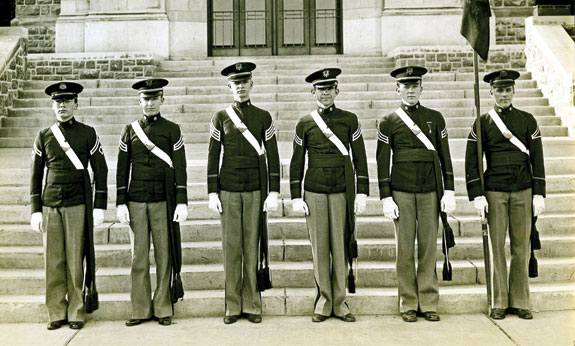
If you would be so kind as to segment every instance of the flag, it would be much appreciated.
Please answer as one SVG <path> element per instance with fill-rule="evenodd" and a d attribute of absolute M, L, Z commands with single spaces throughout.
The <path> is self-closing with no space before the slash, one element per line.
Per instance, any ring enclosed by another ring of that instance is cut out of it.
<path fill-rule="evenodd" d="M 472 47 L 483 60 L 487 60 L 489 48 L 489 19 L 491 15 L 489 0 L 464 0 L 463 11 L 460 33 L 465 37 Z"/>

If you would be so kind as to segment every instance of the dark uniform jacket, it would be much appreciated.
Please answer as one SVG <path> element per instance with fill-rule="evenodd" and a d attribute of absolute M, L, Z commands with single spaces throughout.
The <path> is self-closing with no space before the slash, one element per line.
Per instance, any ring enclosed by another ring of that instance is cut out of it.
<path fill-rule="evenodd" d="M 487 160 L 487 165 L 484 175 L 485 190 L 491 191 L 514 192 L 529 188 L 533 188 L 532 193 L 545 196 L 545 174 L 541 135 L 537 122 L 532 114 L 517 109 L 511 106 L 505 110 L 496 105 L 495 109 L 506 126 L 525 146 L 529 151 L 529 156 L 523 152 L 504 137 L 489 114 L 484 114 L 480 116 L 482 133 L 482 148 Z M 468 137 L 465 163 L 467 188 L 469 201 L 478 196 L 484 195 L 479 177 L 476 126 L 475 121 Z"/>
<path fill-rule="evenodd" d="M 33 149 L 33 156 L 31 170 L 31 213 L 42 212 L 42 206 L 53 207 L 66 207 L 85 204 L 86 200 L 83 173 L 76 169 L 59 144 L 49 127 L 39 132 L 34 142 Z M 79 122 L 73 118 L 67 122 L 58 124 L 65 138 L 78 157 L 82 164 L 86 169 L 89 161 L 94 173 L 95 190 L 94 208 L 106 209 L 107 199 L 107 175 L 108 169 L 100 142 L 94 128 Z M 42 187 L 45 167 L 47 168 L 46 182 L 43 192 Z"/>
<path fill-rule="evenodd" d="M 392 190 L 414 193 L 420 193 L 436 191 L 437 187 L 434 169 L 433 154 L 407 126 L 395 112 L 382 117 L 378 126 L 377 156 L 378 180 L 381 199 L 391 196 Z M 411 106 L 402 103 L 400 107 L 404 110 L 432 143 L 437 153 L 441 166 L 444 190 L 454 190 L 454 177 L 449 148 L 448 137 L 445 121 L 441 113 L 418 104 Z M 392 167 L 390 177 L 390 167 L 392 163 Z M 393 158 L 390 154 L 393 150 Z"/>
<path fill-rule="evenodd" d="M 167 197 L 166 182 L 167 164 L 153 153 L 141 142 L 130 124 L 127 124 L 123 130 L 121 135 L 117 166 L 117 205 L 125 204 L 129 201 L 148 203 L 165 201 Z M 175 186 L 169 188 L 175 189 L 175 199 L 177 204 L 187 203 L 187 178 L 185 148 L 180 128 L 177 124 L 164 118 L 159 114 L 155 116 L 143 117 L 138 121 L 150 141 L 171 157 L 173 165 Z"/>
<path fill-rule="evenodd" d="M 290 166 L 290 186 L 292 199 L 301 198 L 302 194 L 301 189 L 304 176 L 305 155 L 308 151 L 308 167 L 305 177 L 304 190 L 317 193 L 324 193 L 328 194 L 346 192 L 346 182 L 344 170 L 344 161 L 343 156 L 336 146 L 330 141 L 326 137 L 309 114 L 299 118 L 296 128 L 293 146 L 293 153 Z M 360 126 L 356 114 L 332 106 L 325 108 L 318 108 L 318 112 L 327 125 L 346 147 L 349 151 L 351 145 L 351 153 L 356 175 L 356 192 L 362 194 L 369 194 L 369 188 L 368 169 L 365 148 Z"/>
<path fill-rule="evenodd" d="M 210 123 L 210 138 L 208 156 L 207 178 L 208 184 L 208 193 L 217 193 L 221 190 L 232 192 L 247 192 L 260 190 L 260 174 L 258 163 L 258 154 L 252 146 L 239 131 L 227 114 L 224 109 L 214 114 Z M 280 165 L 275 130 L 270 113 L 253 105 L 250 100 L 241 103 L 236 101 L 232 106 L 239 117 L 259 143 L 263 142 L 266 149 L 267 157 L 269 191 L 279 192 L 280 184 Z M 220 157 L 223 145 L 223 152 L 222 164 L 220 169 Z"/>

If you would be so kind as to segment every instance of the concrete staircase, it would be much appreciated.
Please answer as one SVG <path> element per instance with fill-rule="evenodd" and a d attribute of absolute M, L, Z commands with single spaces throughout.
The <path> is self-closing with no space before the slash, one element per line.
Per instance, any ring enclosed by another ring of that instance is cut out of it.
<path fill-rule="evenodd" d="M 252 102 L 273 114 L 278 132 L 282 172 L 281 201 L 279 211 L 270 214 L 270 245 L 274 288 L 263 293 L 264 313 L 272 315 L 292 315 L 311 314 L 314 294 L 311 254 L 304 217 L 292 213 L 289 195 L 289 164 L 295 119 L 312 110 L 315 104 L 304 78 L 308 73 L 325 66 L 337 66 L 343 69 L 337 106 L 356 113 L 361 120 L 369 160 L 371 193 L 366 212 L 358 218 L 359 258 L 358 293 L 349 297 L 352 310 L 359 314 L 391 314 L 397 311 L 397 293 L 395 267 L 395 246 L 393 224 L 383 218 L 378 194 L 375 158 L 376 119 L 396 108 L 398 104 L 394 81 L 387 75 L 394 65 L 391 59 L 379 57 L 306 56 L 302 57 L 253 57 L 258 67 L 255 72 Z M 219 70 L 236 59 L 216 58 L 161 63 L 156 76 L 170 79 L 162 112 L 165 117 L 180 123 L 184 132 L 188 162 L 189 220 L 182 225 L 183 276 L 186 292 L 184 301 L 176 304 L 176 316 L 223 316 L 223 280 L 221 232 L 217 215 L 208 210 L 205 183 L 209 120 L 214 112 L 229 104 L 233 99 Z M 29 228 L 29 159 L 33 139 L 38 130 L 55 122 L 49 100 L 43 92 L 47 82 L 29 81 L 7 116 L 1 120 L 0 136 L 0 322 L 45 321 L 42 236 Z M 547 210 L 538 223 L 543 249 L 537 252 L 540 277 L 531 280 L 533 307 L 537 310 L 572 309 L 575 296 L 575 141 L 567 136 L 567 131 L 528 73 L 524 71 L 518 84 L 514 105 L 536 115 L 543 134 L 548 184 Z M 454 269 L 453 282 L 440 282 L 440 313 L 465 313 L 486 311 L 480 224 L 466 196 L 464 180 L 464 155 L 466 138 L 473 119 L 473 76 L 467 73 L 435 73 L 425 77 L 422 104 L 440 110 L 447 120 L 456 179 L 457 210 L 450 222 L 456 234 L 457 245 L 450 254 Z M 129 267 L 131 259 L 128 227 L 115 222 L 115 160 L 121 127 L 140 116 L 137 97 L 131 88 L 132 80 L 84 80 L 85 91 L 81 95 L 77 119 L 96 127 L 104 147 L 109 167 L 109 209 L 106 213 L 106 224 L 96 229 L 97 281 L 100 297 L 100 308 L 92 317 L 99 319 L 124 319 L 129 317 Z M 482 108 L 485 112 L 491 104 L 487 85 L 481 85 Z M 438 271 L 440 277 L 442 257 L 438 240 Z"/>

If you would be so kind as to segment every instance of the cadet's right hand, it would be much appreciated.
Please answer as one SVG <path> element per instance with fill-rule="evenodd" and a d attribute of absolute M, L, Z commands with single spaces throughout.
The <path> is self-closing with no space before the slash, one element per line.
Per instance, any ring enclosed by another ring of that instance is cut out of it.
<path fill-rule="evenodd" d="M 483 196 L 477 196 L 473 201 L 474 208 L 475 208 L 482 221 L 486 219 L 486 214 L 488 211 L 488 203 L 485 197 Z"/>
<path fill-rule="evenodd" d="M 394 202 L 393 197 L 387 197 L 383 199 L 383 209 L 384 217 L 394 220 L 398 218 L 399 216 L 399 209 L 396 203 Z"/>
<path fill-rule="evenodd" d="M 117 206 L 117 217 L 121 223 L 125 224 L 129 224 L 130 222 L 130 217 L 128 208 L 126 204 L 122 204 Z"/>
<path fill-rule="evenodd" d="M 42 229 L 43 223 L 43 219 L 42 212 L 36 212 L 31 215 L 31 219 L 30 223 L 33 230 L 37 232 L 43 232 L 43 227 Z"/>
<path fill-rule="evenodd" d="M 304 215 L 309 215 L 309 209 L 307 205 L 303 199 L 301 198 L 296 198 L 292 200 L 292 207 L 294 212 L 302 212 L 306 214 Z"/>
<path fill-rule="evenodd" d="M 222 213 L 222 207 L 221 202 L 217 193 L 209 193 L 209 206 L 208 204 L 209 209 L 215 212 Z"/>

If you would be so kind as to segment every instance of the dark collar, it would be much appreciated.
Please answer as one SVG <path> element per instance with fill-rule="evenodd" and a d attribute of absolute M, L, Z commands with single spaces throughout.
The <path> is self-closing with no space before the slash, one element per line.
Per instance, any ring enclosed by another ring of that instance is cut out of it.
<path fill-rule="evenodd" d="M 251 106 L 251 100 L 247 99 L 249 100 L 243 101 L 245 102 L 234 101 L 233 106 L 239 109 L 247 108 L 247 107 Z"/>
<path fill-rule="evenodd" d="M 508 114 L 513 110 L 513 106 L 511 104 L 509 107 L 505 108 L 500 107 L 500 106 L 496 104 L 495 103 L 494 108 L 498 114 L 500 114 L 504 115 Z"/>
<path fill-rule="evenodd" d="M 148 125 L 156 122 L 161 119 L 161 115 L 159 112 L 158 114 L 151 116 L 149 116 L 143 115 L 142 122 L 146 125 Z"/>
<path fill-rule="evenodd" d="M 65 129 L 69 128 L 76 122 L 74 117 L 72 117 L 72 118 L 64 122 L 57 121 L 60 128 Z"/>
<path fill-rule="evenodd" d="M 402 102 L 401 105 L 401 109 L 402 109 L 407 112 L 412 112 L 417 110 L 421 107 L 419 102 L 416 104 L 412 106 L 406 104 Z"/>
<path fill-rule="evenodd" d="M 323 116 L 328 115 L 333 112 L 336 108 L 335 104 L 333 104 L 326 108 L 319 106 L 318 105 L 318 110 L 317 110 L 319 114 Z"/>

